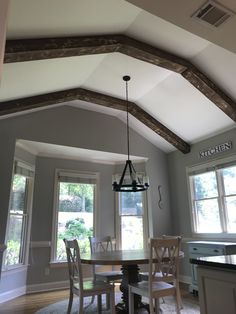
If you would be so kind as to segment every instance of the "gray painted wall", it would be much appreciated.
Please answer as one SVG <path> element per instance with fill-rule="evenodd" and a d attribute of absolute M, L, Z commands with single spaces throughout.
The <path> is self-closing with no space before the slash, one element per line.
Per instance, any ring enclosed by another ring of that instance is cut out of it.
<path fill-rule="evenodd" d="M 97 150 L 118 153 L 126 154 L 126 129 L 123 123 L 114 117 L 66 106 L 54 108 L 36 112 L 0 121 L 1 158 L 0 167 L 0 214 L 0 242 L 4 244 L 13 164 L 16 139 L 22 139 Z M 36 164 L 31 241 L 51 241 L 52 214 L 54 178 L 55 168 L 65 168 L 77 170 L 99 171 L 101 176 L 98 233 L 103 234 L 114 234 L 114 193 L 111 189 L 111 176 L 114 169 L 110 166 L 56 159 L 37 157 Z M 146 170 L 150 178 L 151 187 L 148 192 L 148 204 L 151 235 L 157 236 L 163 233 L 171 233 L 172 228 L 171 221 L 171 214 L 169 200 L 169 191 L 167 171 L 167 158 L 165 154 L 135 132 L 131 131 L 131 154 L 140 156 L 147 157 Z M 27 284 L 34 285 L 45 282 L 65 280 L 67 270 L 51 269 L 49 276 L 45 277 L 45 267 L 48 267 L 50 256 L 50 247 L 32 248 L 30 254 L 30 264 L 28 273 Z M 1 293 L 10 289 L 16 289 L 26 284 L 25 274 L 11 274 L 11 286 L 7 280 L 1 280 L 0 287 Z M 157 185 L 162 185 L 164 205 L 164 210 L 158 209 Z M 23 153 L 16 150 L 16 154 L 22 157 Z M 110 223 L 103 223 L 109 219 Z"/>
<path fill-rule="evenodd" d="M 172 210 L 175 234 L 181 234 L 185 238 L 192 238 L 192 235 L 190 219 L 190 213 L 188 193 L 187 183 L 186 168 L 194 165 L 206 163 L 213 160 L 230 156 L 236 153 L 236 129 L 234 129 L 198 143 L 191 147 L 191 153 L 184 155 L 177 151 L 174 152 L 168 155 L 169 178 L 171 194 L 171 206 Z M 233 145 L 232 149 L 209 158 L 199 159 L 199 153 L 200 151 L 228 141 L 231 140 Z M 183 248 L 185 252 L 185 258 L 182 264 L 182 272 L 186 275 L 190 275 L 190 266 L 188 262 L 187 244 L 183 244 Z"/>

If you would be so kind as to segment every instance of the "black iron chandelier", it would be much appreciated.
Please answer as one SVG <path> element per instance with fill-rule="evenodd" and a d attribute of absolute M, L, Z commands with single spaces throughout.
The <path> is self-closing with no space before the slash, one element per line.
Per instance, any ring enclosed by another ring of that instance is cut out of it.
<path fill-rule="evenodd" d="M 122 77 L 126 84 L 126 110 L 127 116 L 126 114 L 127 124 L 127 142 L 128 158 L 121 176 L 115 175 L 114 178 L 112 185 L 114 191 L 117 192 L 135 192 L 144 191 L 148 189 L 149 185 L 149 180 L 147 176 L 139 176 L 136 172 L 131 160 L 130 161 L 129 132 L 129 112 L 128 107 L 129 103 L 128 98 L 128 81 L 130 81 L 130 76 L 125 75 L 127 76 Z"/>

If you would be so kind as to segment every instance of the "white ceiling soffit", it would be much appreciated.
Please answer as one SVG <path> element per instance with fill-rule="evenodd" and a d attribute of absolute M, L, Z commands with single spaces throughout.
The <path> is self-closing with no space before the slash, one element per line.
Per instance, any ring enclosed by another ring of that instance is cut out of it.
<path fill-rule="evenodd" d="M 73 147 L 64 146 L 52 144 L 25 140 L 20 139 L 16 141 L 16 146 L 23 149 L 36 156 L 54 158 L 76 160 L 90 162 L 105 164 L 119 164 L 125 162 L 127 159 L 127 155 L 105 152 L 85 149 Z M 144 157 L 135 156 L 131 156 L 132 161 L 135 163 L 142 162 L 146 162 L 148 159 Z"/>
<path fill-rule="evenodd" d="M 236 17 L 235 15 L 224 23 L 221 27 L 213 29 L 210 27 L 199 22 L 192 18 L 192 15 L 207 1 L 199 0 L 192 1 L 186 0 L 181 0 L 177 1 L 169 0 L 162 1 L 150 0 L 146 1 L 140 0 L 125 0 L 141 8 L 154 15 L 164 19 L 172 23 L 177 26 L 220 46 L 235 53 L 236 53 L 236 41 L 231 39 L 235 37 L 236 21 Z M 215 2 L 223 5 L 224 7 L 233 12 L 236 12 L 236 0 L 220 0 Z"/>

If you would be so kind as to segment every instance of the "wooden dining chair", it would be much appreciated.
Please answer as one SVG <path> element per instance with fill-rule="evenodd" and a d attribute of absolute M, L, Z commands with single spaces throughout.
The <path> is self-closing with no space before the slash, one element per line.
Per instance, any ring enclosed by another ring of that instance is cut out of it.
<path fill-rule="evenodd" d="M 103 237 L 89 237 L 90 247 L 91 253 L 98 252 L 114 251 L 113 250 L 113 241 L 111 237 L 112 236 L 107 236 Z M 96 265 L 93 265 L 93 271 L 94 279 L 96 280 L 103 281 L 107 283 L 111 283 L 113 284 L 116 282 L 120 282 L 122 278 L 122 272 L 120 271 L 115 270 L 100 272 L 96 272 Z M 109 309 L 110 305 L 109 297 L 107 295 L 106 300 L 106 308 Z"/>
<path fill-rule="evenodd" d="M 181 295 L 179 284 L 179 262 L 175 270 L 175 273 L 171 274 L 171 272 L 167 277 L 163 278 L 163 276 L 161 272 L 157 272 L 155 276 L 156 276 L 156 279 L 160 281 L 164 281 L 169 283 L 173 283 L 175 285 L 177 293 L 178 303 L 179 304 L 181 309 L 183 308 L 183 304 L 182 300 Z M 162 238 L 165 239 L 171 239 L 175 238 L 179 239 L 180 244 L 179 245 L 179 250 L 181 249 L 181 245 L 182 237 L 180 236 L 162 235 Z M 148 272 L 141 272 L 140 275 L 141 280 L 148 280 L 149 275 Z M 165 302 L 164 300 L 163 298 L 163 302 Z"/>
<path fill-rule="evenodd" d="M 157 308 L 159 312 L 159 298 L 172 295 L 176 297 L 176 312 L 179 314 L 181 305 L 180 304 L 177 295 L 178 294 L 176 286 L 173 284 L 169 283 L 167 278 L 175 274 L 178 268 L 179 260 L 179 253 L 180 243 L 181 239 L 178 237 L 166 239 L 162 238 L 150 239 L 150 248 L 149 265 L 148 280 L 144 280 L 134 284 L 129 284 L 129 314 L 134 314 L 134 294 L 137 294 L 149 298 L 150 314 L 154 314 L 153 300 L 155 300 L 156 313 L 158 313 Z M 157 275 L 157 273 L 161 273 L 162 281 Z"/>
<path fill-rule="evenodd" d="M 68 240 L 64 239 L 66 250 L 68 265 L 69 276 L 70 286 L 70 293 L 67 313 L 69 314 L 71 311 L 73 300 L 74 293 L 79 297 L 79 314 L 83 314 L 84 302 L 84 298 L 90 296 L 97 296 L 98 302 L 98 313 L 102 313 L 102 305 L 101 298 L 102 294 L 110 295 L 110 305 L 111 313 L 115 314 L 114 286 L 104 282 L 105 281 L 83 280 L 82 267 L 80 256 L 80 251 L 79 246 L 77 240 Z"/>

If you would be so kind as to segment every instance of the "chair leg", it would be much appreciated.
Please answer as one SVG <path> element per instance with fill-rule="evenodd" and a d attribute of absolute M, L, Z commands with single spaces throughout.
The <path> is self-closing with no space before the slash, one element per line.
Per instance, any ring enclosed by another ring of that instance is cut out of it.
<path fill-rule="evenodd" d="M 155 313 L 160 313 L 160 305 L 159 298 L 156 298 L 155 301 Z"/>
<path fill-rule="evenodd" d="M 70 314 L 71 312 L 72 305 L 73 301 L 73 293 L 74 292 L 70 291 L 69 301 L 68 305 L 67 314 Z"/>
<path fill-rule="evenodd" d="M 175 297 L 176 301 L 176 313 L 179 314 L 180 314 L 180 307 L 178 298 L 177 293 Z"/>
<path fill-rule="evenodd" d="M 129 314 L 134 314 L 134 294 L 132 293 L 132 289 L 129 285 Z"/>
<path fill-rule="evenodd" d="M 109 310 L 110 308 L 110 299 L 109 294 L 106 294 L 106 310 Z"/>
<path fill-rule="evenodd" d="M 109 294 L 106 294 L 106 310 L 109 310 L 110 308 L 110 298 Z M 109 283 L 109 281 L 105 281 L 108 283 Z"/>
<path fill-rule="evenodd" d="M 80 296 L 79 299 L 79 314 L 83 314 L 84 310 L 83 312 L 83 304 L 84 298 Z"/>
<path fill-rule="evenodd" d="M 102 295 L 100 294 L 98 295 L 97 296 L 97 301 L 98 309 L 98 313 L 101 314 L 102 312 Z"/>
<path fill-rule="evenodd" d="M 154 314 L 155 312 L 154 313 L 153 299 L 151 298 L 149 298 L 149 312 L 150 314 Z M 159 313 L 159 305 L 158 307 L 158 312 L 155 313 Z"/>
<path fill-rule="evenodd" d="M 177 302 L 179 309 L 183 309 L 183 305 L 180 291 L 179 284 L 180 283 L 176 282 L 176 294 Z"/>
<path fill-rule="evenodd" d="M 115 298 L 114 285 L 113 288 L 110 292 L 109 297 L 110 310 L 111 314 L 115 314 Z"/>

